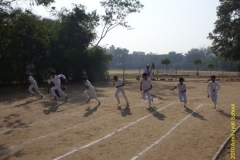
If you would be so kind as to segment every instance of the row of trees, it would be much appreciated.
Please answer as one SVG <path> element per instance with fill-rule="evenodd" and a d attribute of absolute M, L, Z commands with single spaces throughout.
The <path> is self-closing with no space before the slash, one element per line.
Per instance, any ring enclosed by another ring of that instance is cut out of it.
<path fill-rule="evenodd" d="M 199 74 L 198 69 L 198 65 L 201 64 L 202 64 L 202 60 L 198 58 L 194 60 L 193 61 L 193 65 L 197 66 L 196 67 L 196 74 L 198 77 Z M 166 75 L 167 73 L 168 66 L 171 62 L 171 60 L 169 58 L 165 58 L 161 60 L 161 64 L 166 65 Z M 213 63 L 209 63 L 206 65 L 206 69 L 207 67 L 210 71 L 210 75 L 211 73 L 211 69 L 214 68 L 214 64 Z M 155 65 L 156 64 L 152 63 L 151 68 L 154 69 L 155 69 Z"/>
<path fill-rule="evenodd" d="M 14 2 L 19 0 L 4 0 L 0 2 L 0 84 L 10 83 L 15 82 L 19 83 L 23 82 L 25 73 L 30 71 L 38 81 L 42 81 L 47 78 L 50 71 L 54 71 L 65 74 L 69 78 L 75 81 L 80 81 L 82 76 L 82 71 L 86 70 L 88 76 L 92 81 L 104 79 L 109 66 L 109 62 L 113 56 L 106 54 L 106 50 L 98 45 L 108 32 L 117 26 L 130 27 L 126 22 L 126 18 L 129 14 L 138 12 L 144 6 L 137 0 L 121 0 L 117 1 L 107 0 L 103 0 L 99 3 L 106 11 L 106 13 L 102 15 L 97 14 L 96 10 L 87 13 L 84 5 L 74 5 L 72 10 L 68 10 L 64 8 L 58 11 L 53 7 L 51 13 L 55 15 L 55 19 L 46 19 L 34 14 L 29 10 L 23 10 L 19 8 L 12 8 Z M 47 6 L 55 1 L 53 0 L 26 0 L 32 5 L 42 5 Z M 96 29 L 101 23 L 103 27 L 103 31 L 99 38 L 97 35 Z"/>
<path fill-rule="evenodd" d="M 192 49 L 186 53 L 178 53 L 174 51 L 167 53 L 169 54 L 156 55 L 152 55 L 148 54 L 144 56 L 134 55 L 135 58 L 140 57 L 142 57 L 137 59 L 140 63 L 143 58 L 144 58 L 146 63 L 150 64 L 154 63 L 156 68 L 163 69 L 165 68 L 165 64 L 168 63 L 168 67 L 173 69 L 178 68 L 178 69 L 195 70 L 195 69 L 206 70 L 209 68 L 213 68 L 217 70 L 221 70 L 223 69 L 229 71 L 235 71 L 239 68 L 239 63 L 231 61 L 226 60 L 221 57 L 216 56 L 212 52 L 210 47 L 205 48 L 194 49 Z M 110 62 L 110 67 L 113 68 L 118 68 L 116 67 L 123 68 L 132 68 L 145 67 L 146 64 L 142 63 L 141 64 L 141 66 L 136 66 L 132 67 L 132 63 L 137 60 L 134 59 L 134 61 L 130 61 L 130 59 L 134 56 L 131 54 L 128 53 L 130 52 L 126 49 L 118 48 L 111 53 L 113 57 L 111 61 Z M 167 60 L 165 63 L 166 58 L 167 59 L 172 60 L 170 64 Z"/>

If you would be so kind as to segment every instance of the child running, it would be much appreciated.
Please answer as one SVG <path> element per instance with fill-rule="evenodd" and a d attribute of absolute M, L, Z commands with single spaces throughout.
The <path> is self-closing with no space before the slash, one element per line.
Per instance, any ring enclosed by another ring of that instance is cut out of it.
<path fill-rule="evenodd" d="M 100 102 L 100 101 L 96 95 L 96 93 L 94 87 L 93 85 L 92 87 L 92 85 L 86 76 L 84 76 L 83 79 L 83 83 L 86 89 L 84 92 L 84 96 L 85 95 L 87 99 L 86 103 L 88 103 L 90 100 L 90 98 L 88 94 L 90 93 L 92 97 L 96 99 L 98 101 L 98 105 L 102 104 Z"/>
<path fill-rule="evenodd" d="M 117 100 L 118 103 L 116 104 L 119 105 L 120 104 L 120 100 L 118 94 L 121 92 L 127 104 L 127 107 L 129 105 L 127 97 L 125 93 L 125 86 L 124 88 L 125 85 L 123 81 L 121 80 L 123 79 L 121 79 L 116 76 L 114 76 L 114 81 L 113 88 L 116 84 L 116 89 L 115 96 Z"/>
<path fill-rule="evenodd" d="M 186 89 L 186 84 L 182 83 L 184 82 L 184 80 L 181 76 L 179 79 L 179 83 L 173 88 L 170 90 L 175 90 L 173 89 L 178 88 L 178 93 L 180 102 L 183 102 L 184 103 L 184 107 L 187 108 L 186 106 L 187 102 Z"/>
<path fill-rule="evenodd" d="M 221 87 L 220 88 L 220 84 L 216 81 L 214 80 L 216 79 L 215 75 L 212 75 L 211 78 L 211 82 L 210 80 L 207 86 L 207 91 L 208 97 L 207 95 L 208 99 L 210 96 L 213 103 L 214 101 L 214 110 L 217 110 L 216 107 L 218 96 L 217 92 L 219 91 Z"/>
<path fill-rule="evenodd" d="M 37 83 L 33 77 L 28 74 L 26 74 L 25 77 L 28 83 L 29 81 L 31 83 L 28 89 L 28 90 L 32 95 L 33 97 L 35 94 L 32 90 L 34 87 L 35 89 L 39 94 L 41 99 L 43 98 L 43 94 L 39 91 Z"/>
<path fill-rule="evenodd" d="M 57 99 L 56 95 L 55 90 L 59 90 L 57 91 L 65 97 L 65 101 L 66 103 L 68 98 L 67 95 L 62 91 L 61 87 L 61 83 L 60 78 L 62 77 L 65 81 L 67 83 L 69 82 L 67 81 L 65 76 L 63 74 L 55 75 L 55 72 L 51 72 L 51 75 L 48 80 L 48 84 L 51 84 L 49 83 L 53 82 L 55 86 L 51 88 L 51 93 L 54 98 L 55 101 Z"/>
<path fill-rule="evenodd" d="M 151 105 L 151 100 L 153 103 L 153 97 L 151 97 L 151 92 L 150 90 L 152 89 L 152 85 L 151 81 L 148 77 L 147 73 L 144 73 L 143 72 L 141 81 L 140 86 L 140 91 L 142 91 L 142 95 L 144 100 L 148 100 L 149 104 L 149 109 L 153 108 Z"/>

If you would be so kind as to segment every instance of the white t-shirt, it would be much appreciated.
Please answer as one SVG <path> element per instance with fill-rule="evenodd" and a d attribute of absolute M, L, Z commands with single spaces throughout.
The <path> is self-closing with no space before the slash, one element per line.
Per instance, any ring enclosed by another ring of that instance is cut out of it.
<path fill-rule="evenodd" d="M 142 89 L 145 90 L 150 88 L 151 84 L 152 84 L 150 79 L 148 78 L 146 79 L 148 80 L 146 80 L 142 78 L 141 80 L 142 84 Z"/>
<path fill-rule="evenodd" d="M 149 79 L 152 75 L 152 72 L 150 68 L 149 69 L 145 68 L 144 71 L 145 74 L 146 72 Z"/>
<path fill-rule="evenodd" d="M 48 83 L 49 85 L 52 81 L 55 85 L 60 85 L 61 83 L 60 78 L 63 77 L 61 78 L 66 79 L 66 77 L 62 74 L 58 75 L 55 75 L 54 79 L 53 77 L 52 79 L 52 75 L 50 79 L 48 79 Z"/>
<path fill-rule="evenodd" d="M 181 86 L 180 81 L 177 85 L 178 91 L 179 93 L 183 93 L 181 92 L 186 90 L 186 84 L 183 83 Z"/>
<path fill-rule="evenodd" d="M 208 95 L 210 95 L 217 94 L 217 93 L 220 89 L 220 84 L 216 81 L 214 82 L 210 81 L 207 86 L 207 91 Z"/>
<path fill-rule="evenodd" d="M 31 76 L 29 76 L 29 80 L 31 84 L 36 84 L 37 83 L 33 77 Z"/>
<path fill-rule="evenodd" d="M 92 88 L 93 88 L 93 87 L 90 81 L 86 80 L 85 85 L 89 87 L 89 89 Z"/>
<path fill-rule="evenodd" d="M 116 86 L 118 86 L 122 85 L 123 83 L 122 79 L 118 78 L 117 82 L 116 80 L 115 82 Z M 123 87 L 125 86 L 120 86 Z M 120 88 L 121 87 L 119 87 L 119 88 Z"/>

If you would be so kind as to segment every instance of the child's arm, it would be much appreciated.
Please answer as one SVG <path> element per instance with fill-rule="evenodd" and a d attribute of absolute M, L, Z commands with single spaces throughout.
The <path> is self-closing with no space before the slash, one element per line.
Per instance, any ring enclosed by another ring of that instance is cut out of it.
<path fill-rule="evenodd" d="M 140 91 L 142 91 L 142 81 L 140 84 Z"/>
<path fill-rule="evenodd" d="M 123 83 L 120 85 L 115 87 L 118 88 L 126 85 Z"/>
<path fill-rule="evenodd" d="M 150 84 L 150 88 L 146 90 L 143 91 L 146 92 L 152 89 L 152 84 Z"/>
<path fill-rule="evenodd" d="M 175 86 L 171 89 L 169 90 L 173 90 L 177 88 L 177 86 Z"/>
<path fill-rule="evenodd" d="M 210 88 L 210 83 L 208 83 L 207 88 L 207 94 L 208 94 L 207 96 L 209 99 L 210 95 L 210 91 L 209 86 Z"/>
<path fill-rule="evenodd" d="M 88 87 L 85 83 L 83 83 L 85 87 L 85 88 L 89 89 L 89 85 Z"/>
<path fill-rule="evenodd" d="M 186 92 L 186 88 L 184 91 L 180 91 L 183 93 Z"/>
<path fill-rule="evenodd" d="M 218 92 L 221 88 L 220 84 L 218 82 L 217 84 L 217 90 Z"/>
<path fill-rule="evenodd" d="M 115 86 L 115 82 L 114 80 L 113 87 Z"/>

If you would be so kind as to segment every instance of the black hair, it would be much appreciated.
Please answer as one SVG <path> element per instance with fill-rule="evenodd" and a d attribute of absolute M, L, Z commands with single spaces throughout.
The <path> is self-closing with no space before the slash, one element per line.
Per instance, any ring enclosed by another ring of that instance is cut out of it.
<path fill-rule="evenodd" d="M 143 73 L 142 76 L 147 76 L 147 73 Z"/>
<path fill-rule="evenodd" d="M 180 81 L 184 81 L 184 78 L 180 77 L 179 80 Z"/>
<path fill-rule="evenodd" d="M 29 74 L 25 74 L 25 77 L 31 76 Z"/>
<path fill-rule="evenodd" d="M 51 75 L 55 75 L 55 72 L 53 71 L 52 70 Z"/>
<path fill-rule="evenodd" d="M 87 80 L 88 79 L 85 75 L 82 79 L 83 80 Z"/>
<path fill-rule="evenodd" d="M 118 76 L 114 76 L 114 78 L 112 79 L 117 80 L 118 78 Z"/>
<path fill-rule="evenodd" d="M 216 79 L 216 77 L 217 76 L 213 75 L 210 77 Z"/>

